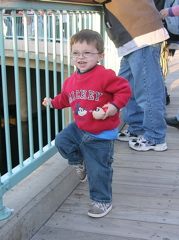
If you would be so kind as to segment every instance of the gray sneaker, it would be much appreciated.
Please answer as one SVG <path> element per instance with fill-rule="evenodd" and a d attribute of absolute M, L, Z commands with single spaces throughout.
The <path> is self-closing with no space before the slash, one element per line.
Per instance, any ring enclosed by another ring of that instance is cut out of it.
<path fill-rule="evenodd" d="M 99 218 L 104 216 L 110 212 L 112 208 L 112 203 L 102 203 L 93 201 L 91 204 L 90 208 L 88 212 L 88 216 L 95 218 Z"/>
<path fill-rule="evenodd" d="M 87 179 L 86 169 L 84 163 L 83 164 L 79 164 L 75 166 L 75 169 L 78 176 L 79 176 L 80 182 L 85 182 Z"/>

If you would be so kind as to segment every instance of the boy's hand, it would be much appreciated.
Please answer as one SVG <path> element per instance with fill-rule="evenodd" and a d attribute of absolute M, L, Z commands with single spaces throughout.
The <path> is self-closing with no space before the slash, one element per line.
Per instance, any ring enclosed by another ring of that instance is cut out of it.
<path fill-rule="evenodd" d="M 114 116 L 118 111 L 117 106 L 116 108 L 113 104 L 109 103 L 107 104 L 106 104 L 103 106 L 103 110 L 105 108 L 106 109 L 104 118 L 102 119 L 106 119 L 107 117 Z"/>
<path fill-rule="evenodd" d="M 46 107 L 49 106 L 52 108 L 53 107 L 51 103 L 51 100 L 53 99 L 45 97 L 43 100 L 42 105 Z"/>

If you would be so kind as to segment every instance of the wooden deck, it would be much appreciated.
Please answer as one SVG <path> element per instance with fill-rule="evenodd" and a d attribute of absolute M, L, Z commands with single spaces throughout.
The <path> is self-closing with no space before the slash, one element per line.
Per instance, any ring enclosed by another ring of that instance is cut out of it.
<path fill-rule="evenodd" d="M 167 140 L 168 144 L 168 150 L 164 152 L 155 152 L 151 151 L 142 153 L 134 151 L 129 148 L 127 143 L 116 142 L 115 149 L 115 153 L 113 187 L 113 209 L 106 217 L 99 219 L 93 219 L 87 216 L 88 205 L 89 201 L 88 190 L 87 184 L 81 184 L 75 189 L 58 210 L 31 240 L 105 240 L 179 240 L 179 130 L 168 126 Z M 170 72 L 167 79 L 167 83 L 171 97 L 171 102 L 167 109 L 167 114 L 172 115 L 179 111 L 179 50 L 170 62 Z"/>

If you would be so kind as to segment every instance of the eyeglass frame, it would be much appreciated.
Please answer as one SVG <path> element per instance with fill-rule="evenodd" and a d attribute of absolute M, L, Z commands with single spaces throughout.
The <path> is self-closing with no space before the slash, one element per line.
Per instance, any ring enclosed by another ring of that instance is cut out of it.
<path fill-rule="evenodd" d="M 85 51 L 87 52 L 81 52 L 83 53 L 77 52 L 71 53 L 71 58 L 76 59 L 80 57 L 81 56 L 84 58 L 89 58 L 93 56 L 95 54 L 102 54 L 99 52 L 94 52 L 96 53 Z M 74 55 L 75 54 L 77 55 Z"/>

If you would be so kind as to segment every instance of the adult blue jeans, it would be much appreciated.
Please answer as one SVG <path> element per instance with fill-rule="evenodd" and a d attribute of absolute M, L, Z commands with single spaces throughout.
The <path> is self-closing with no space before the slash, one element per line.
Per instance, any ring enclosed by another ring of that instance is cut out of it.
<path fill-rule="evenodd" d="M 71 123 L 59 133 L 57 135 L 55 139 L 55 144 L 60 154 L 66 159 L 68 159 L 68 163 L 71 165 L 75 165 L 80 164 L 84 161 L 87 173 L 89 186 L 89 191 L 91 200 L 103 203 L 110 203 L 112 200 L 112 181 L 113 171 L 112 167 L 114 148 L 114 140 L 107 140 L 96 138 L 86 132 L 81 130 L 77 127 L 75 123 Z"/>
<path fill-rule="evenodd" d="M 145 139 L 155 144 L 165 143 L 166 130 L 167 126 L 166 127 L 165 116 L 166 112 L 165 105 L 165 88 L 160 61 L 160 54 L 161 44 L 156 44 L 154 45 L 148 46 L 133 52 L 127 55 L 122 58 L 120 66 L 119 75 L 125 77 L 129 82 L 131 86 L 132 90 L 132 96 L 130 100 L 122 112 L 123 120 L 128 124 L 128 128 L 129 132 L 139 135 L 143 135 Z"/>

